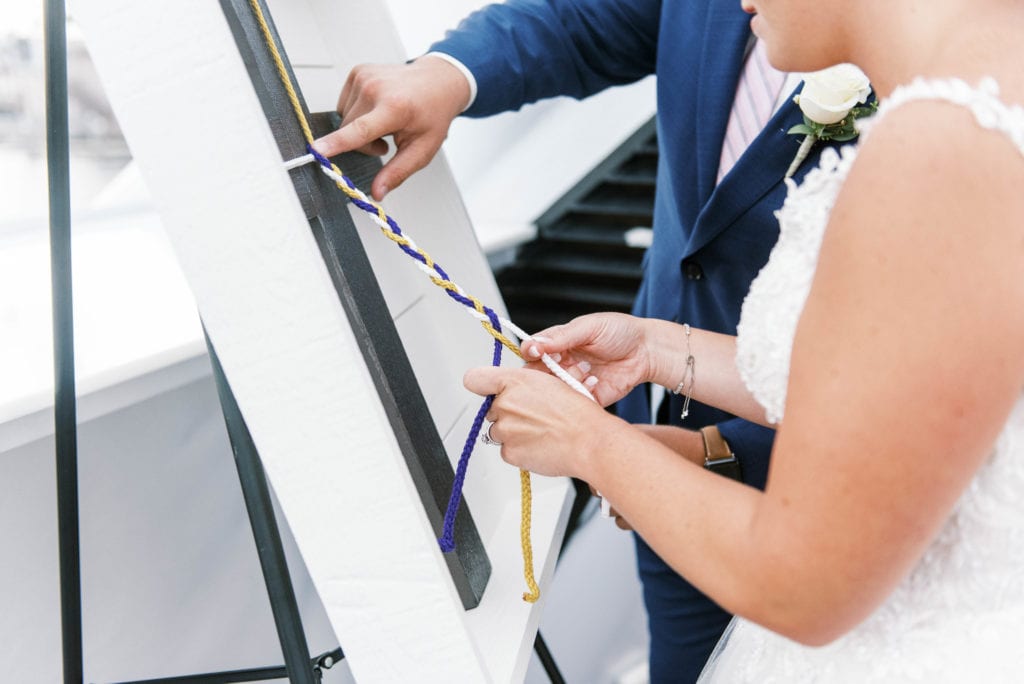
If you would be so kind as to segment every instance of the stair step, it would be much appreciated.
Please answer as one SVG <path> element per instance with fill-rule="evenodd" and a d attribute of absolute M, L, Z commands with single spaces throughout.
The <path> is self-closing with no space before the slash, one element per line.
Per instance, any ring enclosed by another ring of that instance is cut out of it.
<path fill-rule="evenodd" d="M 656 177 L 658 162 L 658 157 L 657 153 L 637 154 L 630 158 L 619 166 L 616 170 L 616 174 L 639 175 L 644 175 L 652 178 Z"/>
<path fill-rule="evenodd" d="M 613 298 L 619 293 L 630 295 L 638 288 L 640 280 L 639 268 L 628 271 L 599 270 L 592 268 L 566 268 L 560 264 L 552 268 L 537 267 L 527 264 L 517 264 L 503 271 L 498 279 L 499 287 L 507 287 L 541 285 L 550 285 L 552 289 L 563 288 L 587 290 L 598 292 L 616 293 Z"/>
<path fill-rule="evenodd" d="M 579 202 L 570 205 L 569 210 L 574 209 L 578 204 L 604 206 L 622 206 L 634 210 L 650 212 L 653 206 L 655 195 L 655 184 L 629 182 L 623 183 L 604 181 L 588 194 Z"/>
<path fill-rule="evenodd" d="M 600 188 L 582 200 L 574 203 L 569 207 L 569 211 L 587 212 L 602 211 L 648 214 L 652 213 L 652 204 L 653 196 L 646 193 L 619 193 L 603 191 Z"/>
<path fill-rule="evenodd" d="M 543 240 L 550 243 L 563 243 L 569 245 L 589 245 L 590 250 L 611 249 L 638 249 L 627 245 L 625 237 L 626 232 L 637 226 L 613 225 L 564 220 L 553 225 L 540 228 L 540 233 Z M 637 224 L 641 227 L 649 227 L 650 221 L 645 225 Z"/>
<path fill-rule="evenodd" d="M 623 171 L 617 171 L 606 175 L 604 183 L 611 185 L 625 187 L 633 186 L 637 187 L 648 188 L 653 191 L 656 184 L 656 173 L 647 173 Z"/>
<path fill-rule="evenodd" d="M 539 243 L 521 251 L 515 263 L 509 268 L 548 273 L 570 273 L 603 277 L 611 277 L 639 279 L 641 275 L 642 252 L 638 250 L 624 250 L 620 252 L 610 251 L 599 255 L 578 251 L 569 251 L 562 249 L 553 249 L 547 244 Z"/>
<path fill-rule="evenodd" d="M 635 295 L 636 287 L 583 286 L 572 281 L 562 282 L 553 279 L 546 282 L 531 281 L 520 283 L 504 282 L 501 287 L 506 304 L 511 308 L 512 302 L 517 300 L 537 305 L 555 303 L 568 309 L 590 312 L 595 311 L 627 311 L 631 308 Z"/>
<path fill-rule="evenodd" d="M 564 218 L 564 225 L 604 226 L 616 229 L 622 232 L 638 227 L 651 227 L 653 220 L 653 214 L 649 212 L 618 210 L 611 208 L 590 207 L 588 211 L 575 210 L 568 212 Z"/>
<path fill-rule="evenodd" d="M 622 233 L 637 227 L 649 228 L 654 223 L 654 216 L 650 209 L 629 209 L 625 207 L 604 207 L 589 204 L 575 206 L 564 214 L 558 223 L 568 231 L 579 228 L 594 227 L 601 227 L 610 228 Z"/>

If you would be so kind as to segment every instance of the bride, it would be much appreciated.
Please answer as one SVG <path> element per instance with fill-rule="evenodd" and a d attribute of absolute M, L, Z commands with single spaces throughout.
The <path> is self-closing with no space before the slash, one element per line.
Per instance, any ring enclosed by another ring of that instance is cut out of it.
<path fill-rule="evenodd" d="M 561 364 L 592 387 L 599 404 L 608 405 L 642 382 L 656 383 L 743 417 L 778 427 L 768 484 L 763 493 L 695 466 L 672 450 L 672 435 L 641 430 L 610 415 L 538 369 L 479 368 L 466 373 L 465 386 L 478 394 L 495 394 L 490 433 L 508 462 L 541 474 L 575 476 L 590 482 L 673 568 L 738 617 L 704 673 L 713 681 L 1013 681 L 1024 668 L 1024 440 L 1024 140 L 1023 1 L 1012 0 L 742 0 L 776 68 L 810 72 L 841 62 L 854 62 L 868 74 L 882 103 L 857 143 L 840 154 L 826 154 L 800 187 L 792 186 L 780 214 L 781 238 L 746 298 L 737 338 L 658 321 L 608 313 L 582 317 L 523 345 L 528 357 L 561 353 Z"/>

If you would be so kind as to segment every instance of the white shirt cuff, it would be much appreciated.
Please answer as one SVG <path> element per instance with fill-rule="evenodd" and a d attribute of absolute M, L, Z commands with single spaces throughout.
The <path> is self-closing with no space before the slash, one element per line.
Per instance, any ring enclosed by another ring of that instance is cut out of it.
<path fill-rule="evenodd" d="M 474 103 L 477 96 L 477 83 L 475 78 L 469 69 L 459 60 L 447 54 L 441 52 L 431 51 L 422 56 L 432 56 L 442 59 L 457 68 L 463 75 L 466 79 L 469 87 L 470 93 L 468 101 L 462 111 L 466 110 Z"/>

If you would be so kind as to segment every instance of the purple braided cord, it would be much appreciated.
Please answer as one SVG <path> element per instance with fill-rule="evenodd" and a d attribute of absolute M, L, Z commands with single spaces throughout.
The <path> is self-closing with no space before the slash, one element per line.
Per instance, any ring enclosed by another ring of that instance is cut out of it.
<path fill-rule="evenodd" d="M 442 552 L 450 552 L 455 549 L 454 534 L 455 520 L 462 498 L 462 491 L 470 457 L 482 427 L 483 421 L 493 402 L 495 395 L 490 395 L 485 398 L 475 417 L 465 443 L 456 469 L 451 492 L 443 523 L 443 536 L 438 540 Z M 365 212 L 375 215 L 379 215 L 377 207 L 365 201 L 349 196 L 350 201 Z M 470 308 L 475 308 L 474 301 L 465 296 L 451 290 L 445 289 L 449 297 Z M 331 161 L 316 151 L 311 145 L 307 145 L 307 149 L 324 168 L 334 170 Z M 396 243 L 409 256 L 426 265 L 426 257 L 418 251 L 409 246 Z M 484 312 L 497 332 L 501 333 L 501 326 L 497 315 L 491 308 L 483 306 Z M 495 338 L 492 365 L 499 366 L 501 362 L 502 343 Z M 395 235 L 403 236 L 401 228 L 390 216 L 386 216 L 387 223 Z M 432 267 L 444 281 L 450 281 L 449 275 L 435 262 Z M 342 174 L 343 181 L 351 188 L 356 188 L 355 184 L 346 176 Z"/>
<path fill-rule="evenodd" d="M 439 539 L 439 544 L 442 551 L 447 553 L 455 550 L 454 533 L 456 515 L 461 502 L 463 485 L 470 457 L 480 432 L 484 419 L 494 400 L 494 395 L 489 395 L 483 401 L 475 417 L 463 448 L 457 467 L 449 500 L 444 519 L 443 535 Z M 499 366 L 501 362 L 502 344 L 495 338 L 492 362 L 492 366 Z M 502 331 L 496 314 L 488 309 L 487 314 L 492 324 L 498 332 Z"/>
<path fill-rule="evenodd" d="M 349 197 L 350 201 L 365 212 L 379 217 L 378 209 L 372 204 L 354 197 Z M 427 265 L 426 257 L 415 249 L 407 245 L 396 243 L 399 248 L 411 257 L 423 264 Z M 446 294 L 451 298 L 468 307 L 475 308 L 475 303 L 471 299 L 452 290 L 445 289 Z M 318 163 L 329 170 L 333 170 L 333 166 L 331 161 L 316 151 L 312 146 L 307 144 L 307 150 L 315 158 Z M 395 235 L 404 236 L 402 230 L 395 220 L 389 216 L 385 216 L 387 224 Z M 431 266 L 443 280 L 450 282 L 450 277 L 436 262 Z M 342 178 L 349 188 L 356 189 L 356 185 L 346 176 L 342 173 Z M 484 313 L 494 321 L 494 312 L 488 307 L 484 306 Z M 494 326 L 500 333 L 500 327 Z"/>

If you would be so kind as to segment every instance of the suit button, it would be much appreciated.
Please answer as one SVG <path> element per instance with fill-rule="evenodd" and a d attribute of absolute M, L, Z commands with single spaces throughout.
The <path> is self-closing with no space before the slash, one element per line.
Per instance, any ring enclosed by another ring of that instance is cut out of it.
<path fill-rule="evenodd" d="M 704 276 L 703 268 L 697 262 L 691 261 L 686 261 L 682 264 L 684 273 L 687 279 L 692 280 L 702 280 Z"/>

